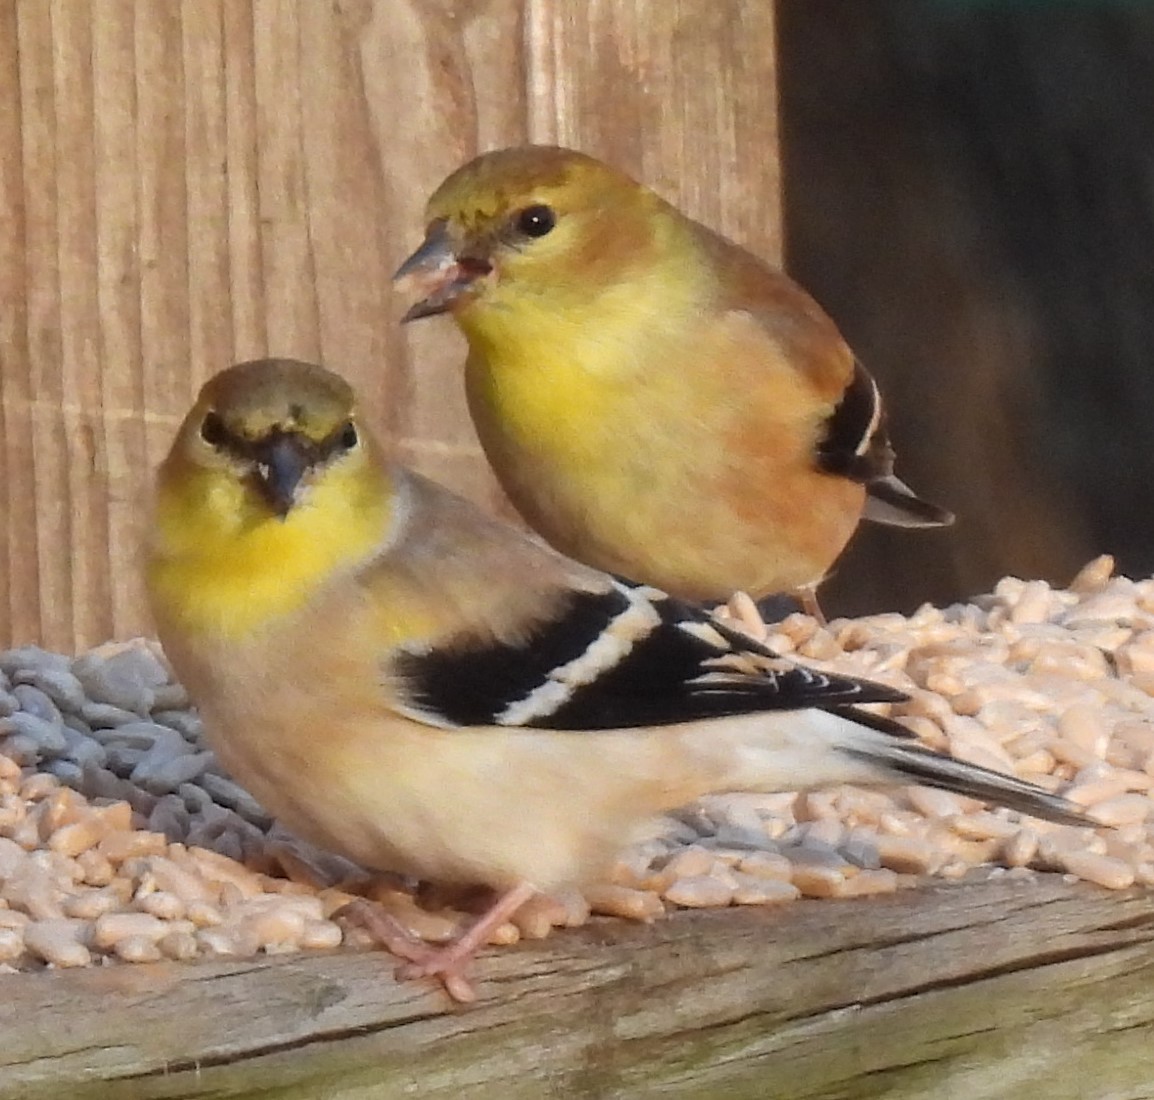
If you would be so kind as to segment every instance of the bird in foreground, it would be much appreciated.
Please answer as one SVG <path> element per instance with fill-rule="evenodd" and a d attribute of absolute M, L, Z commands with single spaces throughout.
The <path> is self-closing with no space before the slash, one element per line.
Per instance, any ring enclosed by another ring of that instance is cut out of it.
<path fill-rule="evenodd" d="M 805 668 L 651 588 L 630 585 L 565 558 L 535 538 L 386 459 L 361 420 L 349 385 L 317 365 L 266 359 L 229 368 L 206 383 L 160 469 L 147 579 L 156 622 L 167 656 L 199 707 L 207 735 L 224 765 L 280 820 L 305 838 L 369 867 L 447 884 L 484 885 L 496 892 L 494 905 L 453 943 L 437 949 L 414 940 L 380 911 L 369 923 L 385 945 L 408 960 L 401 976 L 439 976 L 454 999 L 472 998 L 466 966 L 490 933 L 532 896 L 592 882 L 650 819 L 711 791 L 786 790 L 840 782 L 924 782 L 1058 821 L 1090 825 L 1074 805 L 1029 783 L 940 755 L 919 745 L 902 726 L 857 707 L 905 698 L 889 686 Z"/>
<path fill-rule="evenodd" d="M 878 387 L 817 303 L 783 272 L 692 219 L 623 173 L 588 156 L 557 147 L 527 146 L 483 154 L 448 177 L 427 202 L 427 238 L 394 276 L 399 289 L 420 296 L 405 321 L 449 312 L 469 342 L 465 374 L 469 407 L 485 452 L 506 493 L 527 522 L 559 551 L 594 568 L 654 585 L 683 600 L 718 603 L 740 589 L 757 598 L 788 591 L 820 619 L 815 591 L 863 518 L 904 527 L 935 527 L 952 523 L 952 514 L 917 497 L 896 475 Z"/>

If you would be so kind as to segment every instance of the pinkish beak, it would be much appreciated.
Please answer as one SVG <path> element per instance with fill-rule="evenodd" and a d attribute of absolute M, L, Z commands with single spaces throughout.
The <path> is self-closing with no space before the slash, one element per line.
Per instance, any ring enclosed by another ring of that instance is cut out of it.
<path fill-rule="evenodd" d="M 442 219 L 432 223 L 422 244 L 397 270 L 393 277 L 394 286 L 403 293 L 415 293 L 420 299 L 402 316 L 402 323 L 447 312 L 473 288 L 477 280 L 492 271 L 492 265 L 486 260 L 459 256 L 450 240 L 446 221 Z"/>

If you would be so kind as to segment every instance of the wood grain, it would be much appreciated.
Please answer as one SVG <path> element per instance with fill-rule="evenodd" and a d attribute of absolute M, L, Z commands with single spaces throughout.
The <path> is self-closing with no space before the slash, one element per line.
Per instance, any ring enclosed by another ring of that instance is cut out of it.
<path fill-rule="evenodd" d="M 574 4 L 565 0 L 528 0 L 532 60 L 531 133 L 533 140 L 571 146 L 616 162 L 694 216 L 776 263 L 781 253 L 774 5 L 743 0 L 621 0 L 615 3 Z"/>
<path fill-rule="evenodd" d="M 488 1098 L 685 1096 L 772 1100 L 931 1100 L 1097 1100 L 1154 1097 L 1148 1036 L 1154 1021 L 1154 902 L 1144 893 L 1114 894 L 1053 876 L 1032 883 L 1000 881 L 942 886 L 864 902 L 803 902 L 781 909 L 684 913 L 649 927 L 610 921 L 485 956 L 479 966 L 481 1000 L 469 1009 L 449 1009 L 443 995 L 417 983 L 393 983 L 387 956 L 342 954 L 97 969 L 0 977 L 0 1098 L 260 1097 L 341 1100 L 411 1096 Z"/>
<path fill-rule="evenodd" d="M 493 507 L 501 502 L 469 424 L 460 381 L 462 343 L 448 321 L 402 328 L 388 279 L 421 234 L 423 200 L 444 175 L 480 150 L 532 140 L 570 142 L 629 167 L 686 206 L 773 256 L 779 248 L 772 6 L 731 0 L 606 0 L 588 5 L 546 0 L 206 0 L 172 5 L 125 0 L 0 0 L 0 597 L 0 644 L 36 642 L 65 651 L 148 630 L 137 560 L 147 530 L 148 477 L 196 389 L 209 374 L 235 360 L 272 354 L 322 360 L 351 377 L 402 457 Z"/>

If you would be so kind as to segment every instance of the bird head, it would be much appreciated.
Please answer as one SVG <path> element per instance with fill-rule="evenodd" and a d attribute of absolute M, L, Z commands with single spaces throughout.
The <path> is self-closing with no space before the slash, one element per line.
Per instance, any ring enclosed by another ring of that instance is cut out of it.
<path fill-rule="evenodd" d="M 513 312 L 535 305 L 554 312 L 629 280 L 652 263 L 663 242 L 663 229 L 679 217 L 670 205 L 625 174 L 589 156 L 559 147 L 525 146 L 484 153 L 449 176 L 428 201 L 426 239 L 395 273 L 395 286 L 419 298 L 403 318 L 407 321 L 448 312 L 468 331 L 494 311 Z"/>
<path fill-rule="evenodd" d="M 231 497 L 242 499 L 244 512 L 285 520 L 316 484 L 331 476 L 336 469 L 344 473 L 365 464 L 362 432 L 356 421 L 353 390 L 343 379 L 319 367 L 292 360 L 274 359 L 243 363 L 220 372 L 205 385 L 180 430 L 167 464 L 186 474 L 199 474 L 201 482 L 218 493 L 225 486 L 232 488 Z"/>
<path fill-rule="evenodd" d="M 333 576 L 372 556 L 389 532 L 395 500 L 392 472 L 358 419 L 354 392 L 344 380 L 320 367 L 292 360 L 268 359 L 232 366 L 208 380 L 182 425 L 157 477 L 154 523 L 149 541 L 147 577 L 158 621 L 182 620 L 185 628 L 214 636 L 240 635 L 298 607 Z"/>

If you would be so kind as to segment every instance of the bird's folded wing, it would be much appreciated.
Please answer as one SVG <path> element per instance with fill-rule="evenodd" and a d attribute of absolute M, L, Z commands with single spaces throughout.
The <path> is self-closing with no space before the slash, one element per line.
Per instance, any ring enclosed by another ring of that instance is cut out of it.
<path fill-rule="evenodd" d="M 825 422 L 825 430 L 815 455 L 818 469 L 864 484 L 868 492 L 863 517 L 882 524 L 912 528 L 945 526 L 953 522 L 953 513 L 919 497 L 893 473 L 894 452 L 887 433 L 881 396 L 875 380 L 861 364 L 855 361 L 853 378 L 833 412 Z"/>
<path fill-rule="evenodd" d="M 892 474 L 894 453 L 885 431 L 882 401 L 876 382 L 861 364 L 855 361 L 853 377 L 826 423 L 824 435 L 818 445 L 817 464 L 825 472 L 836 474 L 864 483 Z"/>
<path fill-rule="evenodd" d="M 906 696 L 886 686 L 800 666 L 692 609 L 648 588 L 615 582 L 603 592 L 575 591 L 557 606 L 548 621 L 540 623 L 515 644 L 465 631 L 434 647 L 406 650 L 393 655 L 391 676 L 411 716 L 441 726 L 490 725 L 568 730 L 597 730 L 670 724 L 753 712 L 813 707 L 837 709 L 853 704 L 900 701 Z"/>

